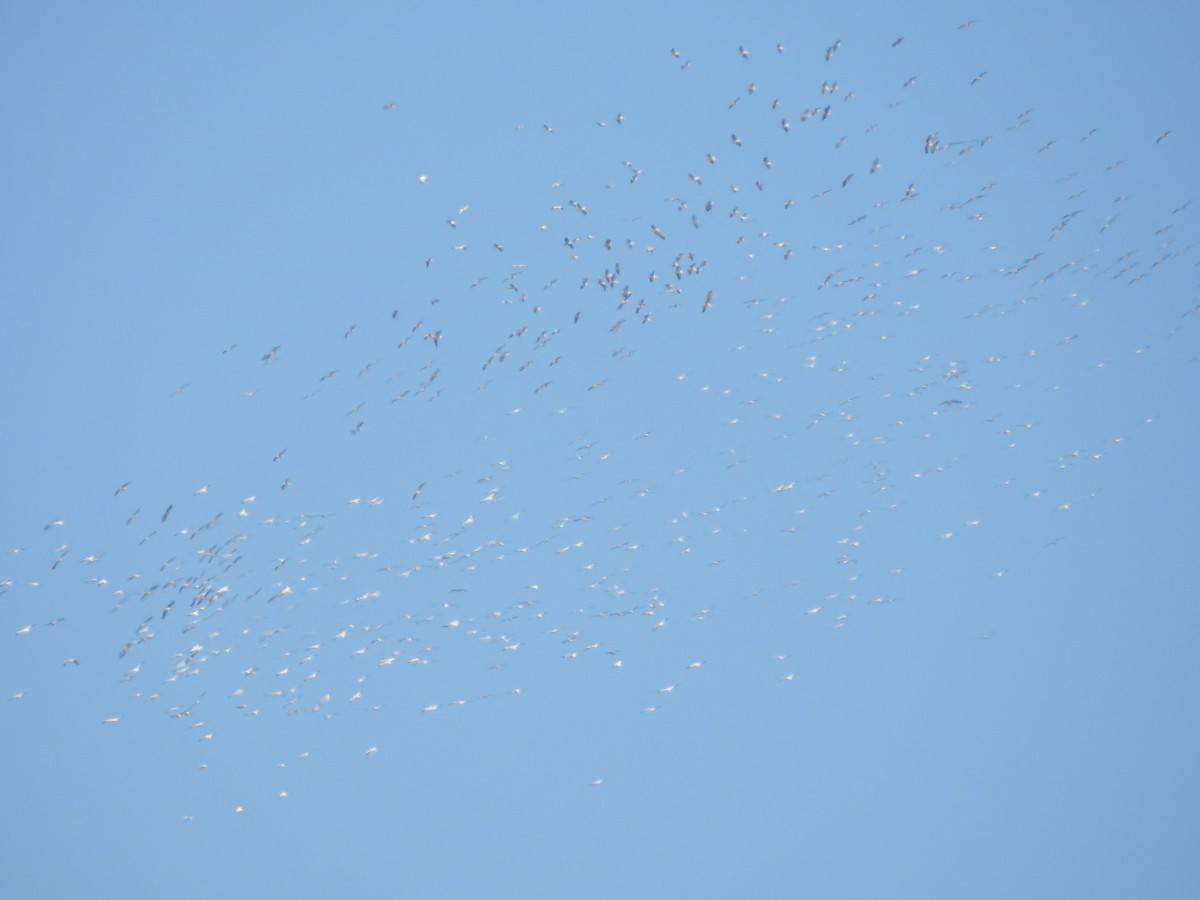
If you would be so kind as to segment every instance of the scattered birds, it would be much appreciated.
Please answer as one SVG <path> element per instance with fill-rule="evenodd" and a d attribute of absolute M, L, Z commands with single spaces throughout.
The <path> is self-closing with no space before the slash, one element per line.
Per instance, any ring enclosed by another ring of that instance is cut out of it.
<path fill-rule="evenodd" d="M 1116 167 L 1087 169 L 1020 238 L 1000 240 L 992 219 L 1020 214 L 1025 178 L 1051 195 L 1039 166 L 1062 166 L 1077 142 L 1016 134 L 1033 118 L 991 108 L 985 71 L 948 78 L 996 133 L 971 132 L 949 108 L 903 119 L 917 77 L 865 85 L 896 105 L 876 123 L 849 101 L 860 46 L 835 40 L 824 50 L 826 80 L 806 86 L 774 83 L 769 69 L 792 64 L 742 46 L 721 52 L 727 82 L 702 135 L 729 133 L 736 150 L 718 158 L 690 134 L 678 160 L 645 160 L 644 110 L 587 139 L 629 154 L 612 158 L 613 186 L 600 188 L 581 178 L 542 188 L 528 223 L 514 207 L 511 234 L 481 224 L 483 204 L 441 206 L 425 240 L 397 255 L 402 292 L 328 326 L 326 345 L 309 358 L 277 346 L 245 362 L 283 410 L 288 386 L 306 405 L 285 428 L 256 439 L 241 475 L 248 497 L 227 493 L 228 475 L 203 468 L 155 490 L 137 469 L 112 493 L 141 503 L 110 514 L 130 527 L 103 547 L 70 508 L 72 548 L 49 534 L 0 594 L 27 594 L 66 605 L 101 590 L 120 639 L 52 649 L 51 665 L 95 672 L 101 650 L 136 663 L 113 682 L 171 698 L 175 718 L 197 724 L 196 742 L 228 734 L 200 717 L 293 715 L 370 717 L 414 682 L 460 665 L 479 681 L 477 694 L 431 693 L 440 702 L 396 704 L 423 728 L 470 718 L 481 704 L 528 702 L 509 674 L 539 664 L 631 685 L 660 658 L 679 672 L 706 666 L 661 649 L 681 630 L 701 631 L 738 612 L 742 584 L 789 597 L 784 620 L 762 626 L 796 641 L 856 622 L 903 593 L 904 570 L 887 571 L 874 523 L 889 517 L 939 553 L 980 552 L 979 581 L 1002 591 L 1011 547 L 973 548 L 995 525 L 985 504 L 934 523 L 916 503 L 934 482 L 953 495 L 960 452 L 978 466 L 996 443 L 1013 460 L 1059 481 L 1020 501 L 1062 517 L 1061 534 L 1040 532 L 1028 543 L 1051 553 L 1092 497 L 1104 437 L 1047 466 L 1024 448 L 1023 397 L 1043 388 L 1041 360 L 1092 349 L 1085 315 L 1047 336 L 1037 316 L 1052 303 L 1066 319 L 1109 282 L 1137 291 L 1135 279 L 1185 264 L 1186 197 L 1163 206 L 1162 233 L 1127 231 L 1130 188 Z M 641 682 L 629 713 L 670 711 L 729 670 L 720 663 L 675 697 L 677 683 Z M 781 563 L 787 542 L 825 552 L 796 586 Z M 937 354 L 931 324 L 984 349 L 974 358 Z M 513 136 L 551 152 L 572 137 L 568 120 L 560 128 Z M 779 540 L 749 574 L 727 548 Z M 837 154 L 840 166 L 802 164 L 787 148 L 813 132 L 809 153 Z M 688 425 L 650 433 L 637 399 Z M 989 272 L 955 247 L 967 230 L 995 261 Z M 26 653 L 48 635 L 21 615 L 12 626 Z M 987 296 L 961 323 L 944 312 L 957 298 Z M 1029 346 L 982 326 L 1021 320 Z M 654 371 L 660 357 L 689 370 L 674 383 Z M 197 424 L 196 442 L 238 442 Z M 1174 305 L 1172 327 L 1190 326 L 1194 310 Z M 904 473 L 892 466 L 904 453 L 925 454 Z M 766 685 L 797 679 L 776 669 L 761 676 Z M 979 175 L 961 194 L 951 171 Z M 1094 128 L 1083 137 L 1097 150 L 1108 134 Z M 1158 353 L 1149 326 L 1135 346 Z M 693 598 L 677 587 L 693 583 L 712 593 Z M 163 508 L 158 529 L 139 510 Z M 204 693 L 226 676 L 241 686 Z M 510 427 L 482 410 L 511 411 Z M 412 503 L 389 503 L 400 484 Z"/>

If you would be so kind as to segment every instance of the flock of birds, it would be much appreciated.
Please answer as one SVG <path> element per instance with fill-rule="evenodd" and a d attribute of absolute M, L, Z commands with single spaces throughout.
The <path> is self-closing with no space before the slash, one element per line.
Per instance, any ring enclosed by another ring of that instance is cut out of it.
<path fill-rule="evenodd" d="M 774 666 L 763 689 L 793 686 L 804 641 L 920 599 L 905 595 L 908 570 L 935 567 L 958 545 L 981 583 L 1001 584 L 1011 567 L 1069 535 L 1069 513 L 1097 499 L 1098 472 L 1133 432 L 1081 433 L 1077 444 L 1042 443 L 1028 388 L 1069 373 L 1135 365 L 1155 348 L 1131 345 L 1123 357 L 1085 359 L 1091 308 L 1171 267 L 1195 266 L 1178 234 L 1192 221 L 1188 197 L 1161 209 L 1150 233 L 1125 228 L 1120 160 L 1059 163 L 1067 145 L 1087 146 L 1104 135 L 1057 133 L 1032 110 L 994 111 L 986 92 L 996 75 L 961 71 L 949 79 L 987 128 L 958 131 L 960 117 L 907 112 L 926 79 L 858 85 L 838 39 L 819 58 L 792 63 L 785 45 L 731 48 L 726 90 L 700 126 L 656 135 L 630 109 L 599 121 L 520 126 L 511 138 L 549 153 L 586 127 L 623 150 L 607 169 L 556 181 L 500 235 L 471 202 L 445 209 L 402 276 L 408 300 L 331 332 L 212 351 L 221 379 L 243 383 L 239 395 L 210 401 L 269 421 L 273 437 L 254 431 L 246 465 L 166 490 L 153 473 L 133 472 L 80 512 L 54 510 L 7 550 L 0 597 L 6 639 L 69 646 L 61 666 L 112 687 L 96 725 L 119 728 L 132 716 L 169 718 L 205 748 L 237 717 L 366 718 L 375 734 L 353 753 L 386 754 L 398 718 L 467 714 L 479 704 L 519 703 L 549 691 L 568 665 L 636 687 L 630 712 L 659 716 L 682 693 L 701 690 L 742 610 L 769 609 L 771 626 L 743 633 L 740 648 Z M 1030 221 L 1027 191 L 1058 191 L 1063 213 Z M 1016 502 L 1022 533 L 976 538 Z M 9 703 L 53 702 L 7 671 Z M 1164 312 L 1163 340 L 1188 328 L 1194 305 Z M 691 77 L 700 64 L 674 48 L 663 54 L 677 80 Z M 803 91 L 781 67 L 786 63 L 816 74 Z M 199 391 L 185 384 L 163 404 L 189 405 Z M 440 175 L 412 173 L 418 191 L 434 191 Z M 421 435 L 397 462 L 396 435 Z M 602 786 L 603 773 L 580 773 L 580 785 Z M 871 52 L 907 52 L 903 38 Z"/>

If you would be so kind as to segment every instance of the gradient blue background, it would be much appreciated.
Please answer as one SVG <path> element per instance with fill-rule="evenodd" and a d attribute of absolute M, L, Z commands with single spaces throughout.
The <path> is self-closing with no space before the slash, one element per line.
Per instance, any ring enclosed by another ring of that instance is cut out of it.
<path fill-rule="evenodd" d="M 0 331 L 6 476 L 0 483 L 0 852 L 8 897 L 159 897 L 189 889 L 230 897 L 1191 897 L 1197 893 L 1197 440 L 1196 11 L 1188 4 L 895 5 L 870 2 L 844 11 L 791 4 L 161 4 L 14 4 L 0 9 L 3 145 Z"/>

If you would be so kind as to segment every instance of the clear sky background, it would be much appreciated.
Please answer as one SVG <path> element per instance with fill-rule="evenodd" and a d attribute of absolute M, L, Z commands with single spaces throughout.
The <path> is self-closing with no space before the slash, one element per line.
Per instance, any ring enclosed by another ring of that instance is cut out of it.
<path fill-rule="evenodd" d="M 0 851 L 8 897 L 160 897 L 196 888 L 221 897 L 1195 897 L 1198 887 L 1196 444 L 1199 337 L 1196 12 L 1191 4 L 855 4 L 618 4 L 4 4 L 0 9 L 3 235 L 0 245 L 0 361 L 6 476 L 0 483 Z"/>

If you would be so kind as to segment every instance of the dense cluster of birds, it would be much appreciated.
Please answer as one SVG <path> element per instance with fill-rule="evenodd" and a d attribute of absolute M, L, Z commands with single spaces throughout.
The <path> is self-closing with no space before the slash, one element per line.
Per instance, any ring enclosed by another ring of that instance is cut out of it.
<path fill-rule="evenodd" d="M 986 129 L 959 130 L 960 115 L 909 111 L 926 78 L 858 85 L 839 38 L 819 58 L 795 60 L 784 45 L 730 48 L 724 97 L 695 97 L 709 112 L 700 125 L 662 136 L 627 109 L 597 120 L 518 126 L 512 137 L 554 157 L 556 141 L 613 139 L 622 152 L 604 172 L 573 172 L 507 218 L 503 234 L 468 201 L 444 210 L 402 271 L 405 300 L 330 333 L 213 348 L 214 368 L 243 389 L 213 403 L 263 418 L 274 430 L 235 448 L 249 460 L 234 473 L 200 471 L 174 491 L 136 470 L 80 511 L 53 510 L 43 523 L 9 523 L 0 605 L 9 640 L 68 646 L 61 665 L 112 687 L 95 723 L 118 728 L 132 716 L 164 716 L 190 731 L 201 748 L 220 741 L 236 717 L 364 718 L 372 734 L 354 754 L 386 754 L 397 717 L 468 715 L 477 704 L 521 703 L 552 688 L 568 665 L 635 686 L 630 712 L 657 715 L 729 658 L 729 629 L 744 628 L 737 651 L 771 661 L 763 689 L 790 690 L 803 641 L 903 607 L 910 570 L 929 572 L 961 546 L 962 564 L 980 584 L 1001 585 L 1011 568 L 1070 534 L 1069 513 L 1097 499 L 1098 471 L 1143 422 L 1043 439 L 1030 384 L 1051 391 L 1047 378 L 1138 365 L 1154 348 L 1132 345 L 1117 358 L 1089 343 L 1093 308 L 1188 260 L 1189 198 L 1162 207 L 1150 232 L 1125 229 L 1122 161 L 1066 149 L 1102 142 L 1102 133 L 1060 134 L 1034 110 L 994 110 L 986 71 L 948 73 L 944 91 L 974 105 Z M 1182 301 L 1161 314 L 1162 339 L 1186 328 L 1195 309 Z M 1062 213 L 1031 219 L 1030 192 L 1062 195 Z M 7 674 L 9 702 L 44 703 L 36 685 Z M 701 61 L 663 49 L 675 80 L 691 78 Z M 994 518 L 1017 515 L 1021 533 L 987 534 Z M 1151 151 L 1171 134 L 1120 137 Z M 164 405 L 192 404 L 199 390 L 184 385 Z M 439 175 L 411 172 L 419 191 L 435 190 Z M 767 610 L 770 626 L 732 625 Z M 580 785 L 601 786 L 603 773 L 580 772 Z M 870 52 L 908 52 L 903 37 Z"/>

